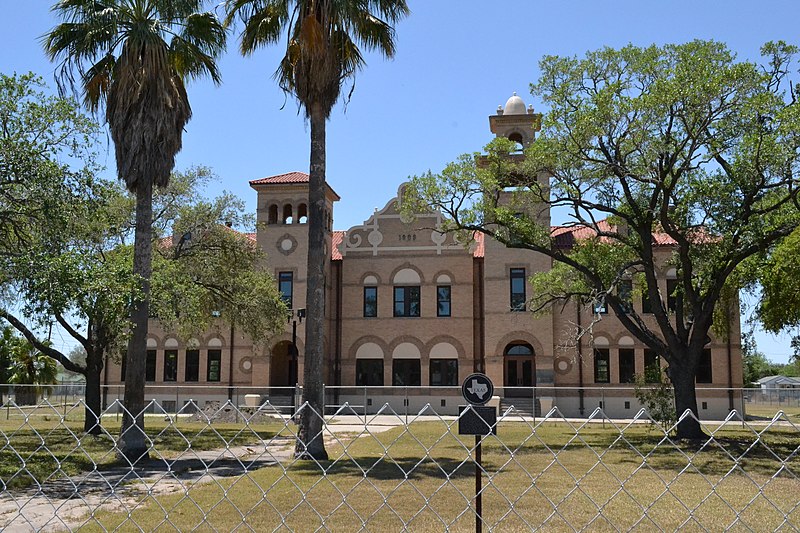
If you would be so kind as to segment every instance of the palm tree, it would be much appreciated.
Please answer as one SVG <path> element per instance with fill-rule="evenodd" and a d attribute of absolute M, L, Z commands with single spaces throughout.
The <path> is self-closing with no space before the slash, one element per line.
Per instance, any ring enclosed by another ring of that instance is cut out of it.
<path fill-rule="evenodd" d="M 325 124 L 339 96 L 344 81 L 353 76 L 365 63 L 359 47 L 378 51 L 390 59 L 395 53 L 394 24 L 409 14 L 406 0 L 226 0 L 226 26 L 238 18 L 243 22 L 240 50 L 243 55 L 249 55 L 260 47 L 275 44 L 288 34 L 286 51 L 275 74 L 280 87 L 298 99 L 310 124 L 311 143 L 309 181 L 309 234 L 306 307 L 307 317 L 303 390 L 303 401 L 312 408 L 301 412 L 296 457 L 319 459 L 327 458 L 322 438 L 323 391 L 322 386 L 324 311 L 325 305 L 324 266 L 327 262 L 324 249 L 325 231 Z"/>
<path fill-rule="evenodd" d="M 16 388 L 15 394 L 15 404 L 20 405 L 35 405 L 39 395 L 50 387 L 45 386 L 57 383 L 58 368 L 56 362 L 38 350 L 29 342 L 24 339 L 14 336 L 7 341 L 9 345 L 11 359 L 9 368 L 10 372 L 9 383 L 23 386 Z"/>
<path fill-rule="evenodd" d="M 226 31 L 214 14 L 201 11 L 205 0 L 61 0 L 52 8 L 64 20 L 42 39 L 49 59 L 61 61 L 60 82 L 73 84 L 77 72 L 86 105 L 95 112 L 103 105 L 115 149 L 118 176 L 136 196 L 136 219 L 133 272 L 140 278 L 140 291 L 132 298 L 131 319 L 133 329 L 128 346 L 124 401 L 126 410 L 120 432 L 120 453 L 132 462 L 148 455 L 143 426 L 145 360 L 152 250 L 152 187 L 165 187 L 173 168 L 175 155 L 181 150 L 183 128 L 192 115 L 184 83 L 188 79 L 209 75 L 216 84 L 220 82 L 216 59 L 225 48 Z"/>

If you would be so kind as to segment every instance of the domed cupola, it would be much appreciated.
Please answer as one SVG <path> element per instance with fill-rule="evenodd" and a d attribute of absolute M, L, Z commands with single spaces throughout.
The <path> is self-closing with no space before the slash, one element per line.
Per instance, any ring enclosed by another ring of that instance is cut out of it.
<path fill-rule="evenodd" d="M 525 104 L 521 97 L 520 98 L 515 91 L 507 101 L 503 110 L 503 115 L 522 115 L 526 114 L 526 109 Z"/>
<path fill-rule="evenodd" d="M 504 106 L 498 106 L 497 113 L 489 117 L 491 132 L 498 137 L 505 137 L 520 144 L 523 148 L 529 145 L 535 138 L 535 132 L 541 128 L 541 114 L 535 113 L 532 105 L 527 107 L 521 97 L 515 91 Z"/>

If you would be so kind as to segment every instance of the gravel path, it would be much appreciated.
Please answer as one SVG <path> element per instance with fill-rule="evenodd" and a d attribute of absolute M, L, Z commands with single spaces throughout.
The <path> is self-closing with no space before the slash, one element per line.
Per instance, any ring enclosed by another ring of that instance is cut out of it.
<path fill-rule="evenodd" d="M 277 437 L 266 441 L 226 449 L 200 451 L 188 450 L 172 460 L 151 459 L 133 469 L 121 466 L 92 471 L 78 476 L 47 481 L 38 488 L 4 493 L 0 498 L 0 528 L 5 532 L 49 532 L 76 529 L 91 519 L 91 515 L 99 511 L 129 512 L 153 496 L 188 491 L 193 484 L 215 482 L 220 479 L 238 475 L 291 459 L 295 440 L 291 437 Z"/>

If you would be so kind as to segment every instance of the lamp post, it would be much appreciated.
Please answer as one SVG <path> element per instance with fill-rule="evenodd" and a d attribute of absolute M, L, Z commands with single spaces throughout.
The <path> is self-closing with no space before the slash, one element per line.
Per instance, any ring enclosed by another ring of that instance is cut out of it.
<path fill-rule="evenodd" d="M 301 323 L 306 314 L 306 309 L 301 309 L 291 310 L 288 319 L 292 324 L 292 342 L 291 344 L 289 382 L 292 387 L 296 387 L 298 376 L 298 356 L 299 356 L 296 342 L 297 340 L 297 324 Z"/>

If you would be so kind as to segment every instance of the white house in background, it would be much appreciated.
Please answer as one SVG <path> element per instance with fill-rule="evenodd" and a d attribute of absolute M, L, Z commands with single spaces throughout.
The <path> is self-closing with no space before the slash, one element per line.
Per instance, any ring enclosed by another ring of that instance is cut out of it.
<path fill-rule="evenodd" d="M 762 390 L 769 389 L 800 389 L 800 378 L 779 375 L 775 376 L 770 376 L 764 377 L 756 381 Z"/>

